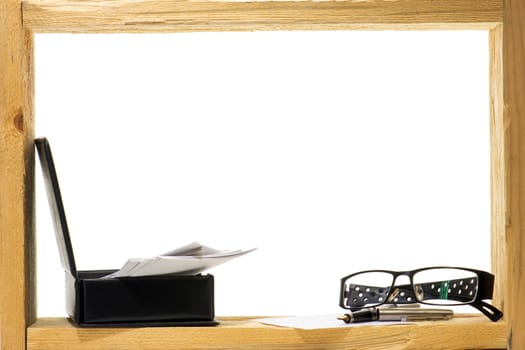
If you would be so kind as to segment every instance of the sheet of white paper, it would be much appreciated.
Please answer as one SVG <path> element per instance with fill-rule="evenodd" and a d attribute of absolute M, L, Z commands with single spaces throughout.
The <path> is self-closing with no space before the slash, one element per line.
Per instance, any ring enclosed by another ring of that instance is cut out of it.
<path fill-rule="evenodd" d="M 323 314 L 321 315 L 308 315 L 302 316 L 280 317 L 276 317 L 256 319 L 257 322 L 278 326 L 302 329 L 315 329 L 334 328 L 355 327 L 359 326 L 382 325 L 380 326 L 389 325 L 397 325 L 406 324 L 410 322 L 401 322 L 397 321 L 393 322 L 387 322 L 383 321 L 354 323 L 347 324 L 336 318 L 342 314 Z"/>
<path fill-rule="evenodd" d="M 193 243 L 152 258 L 144 259 L 133 258 L 128 260 L 120 270 L 103 278 L 131 277 L 148 276 L 168 274 L 196 274 L 208 269 L 224 263 L 240 256 L 247 254 L 256 249 L 244 250 L 218 250 L 193 242 Z"/>
<path fill-rule="evenodd" d="M 162 256 L 202 256 L 224 252 L 220 250 L 214 249 L 203 245 L 197 242 L 194 242 L 187 245 L 170 251 L 159 255 Z"/>
<path fill-rule="evenodd" d="M 141 264 L 145 262 L 145 259 L 129 259 L 125 264 L 120 270 L 119 273 L 123 275 L 126 275 L 130 273 L 135 268 Z"/>

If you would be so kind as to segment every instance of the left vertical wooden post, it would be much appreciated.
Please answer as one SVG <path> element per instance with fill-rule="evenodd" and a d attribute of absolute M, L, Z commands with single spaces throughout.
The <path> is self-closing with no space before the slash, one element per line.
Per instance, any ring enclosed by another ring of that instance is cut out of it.
<path fill-rule="evenodd" d="M 36 305 L 34 217 L 34 111 L 33 106 L 34 84 L 33 57 L 33 33 L 23 27 L 21 0 L 0 0 L 0 350 L 21 350 L 26 348 L 26 328 L 36 320 Z"/>

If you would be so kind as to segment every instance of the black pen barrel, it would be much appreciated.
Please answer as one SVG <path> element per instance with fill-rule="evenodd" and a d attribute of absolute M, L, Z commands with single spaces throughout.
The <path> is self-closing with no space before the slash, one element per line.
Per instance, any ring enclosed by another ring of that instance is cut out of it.
<path fill-rule="evenodd" d="M 379 312 L 377 308 L 365 308 L 363 309 L 351 312 L 350 317 L 350 323 L 366 322 L 375 321 L 379 319 Z"/>

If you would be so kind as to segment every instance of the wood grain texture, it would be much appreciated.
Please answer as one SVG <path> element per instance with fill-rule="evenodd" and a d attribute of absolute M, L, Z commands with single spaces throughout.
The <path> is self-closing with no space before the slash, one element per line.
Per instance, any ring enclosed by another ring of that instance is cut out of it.
<path fill-rule="evenodd" d="M 504 349 L 507 341 L 506 324 L 502 322 L 494 323 L 483 317 L 462 317 L 450 321 L 434 322 L 423 322 L 407 325 L 381 326 L 367 326 L 313 330 L 305 330 L 268 326 L 257 323 L 248 318 L 222 319 L 219 327 L 145 328 L 107 329 L 86 329 L 72 326 L 67 319 L 41 319 L 28 329 L 28 350 L 67 350 L 124 349 L 128 350 L 141 349 L 161 349 L 165 350 L 184 349 L 260 349 L 264 350 L 301 349 L 379 349 L 383 350 L 416 349 Z"/>
<path fill-rule="evenodd" d="M 455 29 L 459 28 L 472 29 L 489 28 L 503 20 L 503 0 L 337 0 L 263 1 L 139 0 L 23 0 L 24 25 L 37 32 L 153 32 L 186 31 L 274 30 L 291 29 L 309 30 L 316 29 L 395 29 L 426 28 Z"/>
<path fill-rule="evenodd" d="M 353 29 L 491 29 L 491 170 L 493 268 L 498 277 L 496 285 L 496 304 L 504 307 L 507 322 L 492 323 L 483 318 L 459 318 L 449 322 L 427 323 L 389 327 L 371 327 L 306 331 L 263 326 L 246 319 L 226 320 L 217 328 L 77 329 L 63 319 L 43 319 L 27 329 L 27 349 L 195 349 L 200 348 L 223 349 L 317 349 L 322 348 L 343 349 L 498 349 L 507 347 L 509 326 L 512 332 L 512 349 L 525 349 L 525 308 L 520 301 L 520 291 L 525 289 L 525 244 L 522 238 L 525 188 L 521 188 L 521 178 L 525 170 L 525 122 L 521 120 L 525 112 L 524 41 L 522 20 L 525 16 L 522 0 L 456 0 L 273 1 L 107 0 L 25 0 L 20 8 L 20 0 L 0 0 L 0 282 L 4 287 L 0 291 L 0 349 L 25 349 L 25 327 L 35 319 L 34 291 L 33 182 L 32 34 L 22 28 L 22 12 L 25 29 L 40 32 L 159 32 L 214 30 Z M 498 24 L 504 20 L 504 27 Z"/>
<path fill-rule="evenodd" d="M 33 118 L 33 35 L 22 28 L 21 3 L 17 0 L 1 0 L 0 5 L 0 349 L 19 350 L 25 349 L 26 327 L 36 319 L 35 294 L 33 220 L 34 215 L 33 134 L 34 125 Z"/>
<path fill-rule="evenodd" d="M 525 304 L 523 300 L 525 288 L 525 181 L 525 120 L 525 24 L 523 20 L 525 16 L 525 3 L 521 0 L 505 0 L 505 15 L 503 33 L 503 76 L 504 118 L 509 124 L 509 153 L 510 162 L 508 184 L 510 215 L 509 227 L 506 238 L 507 267 L 505 301 L 505 312 L 511 328 L 511 338 L 510 345 L 513 350 L 525 349 Z"/>
<path fill-rule="evenodd" d="M 493 304 L 503 310 L 504 306 L 504 294 L 507 281 L 507 270 L 506 237 L 510 221 L 509 202 L 510 194 L 507 187 L 510 162 L 509 155 L 509 123 L 504 118 L 503 83 L 503 25 L 499 25 L 490 31 L 489 39 L 490 59 L 490 125 L 491 193 L 491 250 L 492 272 L 496 275 L 495 282 Z"/>

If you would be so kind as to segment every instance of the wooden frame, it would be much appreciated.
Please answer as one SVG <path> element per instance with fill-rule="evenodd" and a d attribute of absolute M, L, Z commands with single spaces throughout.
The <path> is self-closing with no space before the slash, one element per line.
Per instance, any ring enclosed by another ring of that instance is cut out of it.
<path fill-rule="evenodd" d="M 139 349 L 172 349 L 210 347 L 221 349 L 244 348 L 252 346 L 267 349 L 290 348 L 379 349 L 448 348 L 452 349 L 475 348 L 525 348 L 525 303 L 519 301 L 520 292 L 525 286 L 525 241 L 522 237 L 525 227 L 525 184 L 521 183 L 525 169 L 525 42 L 521 18 L 525 18 L 525 4 L 520 0 L 344 0 L 301 1 L 151 0 L 0 0 L 0 348 L 12 350 L 33 349 L 98 349 L 102 348 Z M 450 322 L 429 323 L 392 327 L 374 327 L 304 331 L 259 325 L 247 319 L 224 319 L 223 326 L 216 328 L 99 329 L 95 330 L 75 328 L 64 319 L 36 319 L 34 223 L 34 189 L 33 32 L 164 32 L 222 30 L 285 30 L 390 29 L 481 29 L 490 31 L 491 131 L 492 268 L 497 277 L 495 303 L 504 309 L 505 319 L 494 324 L 479 317 L 463 317 Z"/>

